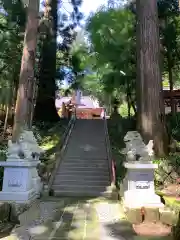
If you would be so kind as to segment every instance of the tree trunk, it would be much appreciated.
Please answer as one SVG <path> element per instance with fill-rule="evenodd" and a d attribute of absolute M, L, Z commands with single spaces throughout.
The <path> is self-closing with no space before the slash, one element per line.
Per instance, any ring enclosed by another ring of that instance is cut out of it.
<path fill-rule="evenodd" d="M 137 42 L 137 55 L 138 53 L 137 62 L 138 79 L 137 82 L 139 93 L 138 100 L 138 104 L 139 118 L 138 118 L 140 129 L 145 141 L 154 140 L 155 153 L 159 156 L 165 156 L 168 152 L 168 137 L 165 125 L 165 116 L 163 99 L 162 82 L 160 68 L 160 49 L 159 34 L 158 23 L 157 4 L 157 0 L 137 0 Z"/>
<path fill-rule="evenodd" d="M 55 81 L 56 75 L 56 49 L 57 15 L 57 0 L 46 0 L 45 4 L 45 8 L 44 17 L 49 20 L 48 21 L 48 26 L 46 30 L 45 37 L 44 42 L 43 40 L 42 55 L 42 59 L 41 63 L 40 72 L 38 92 L 36 103 L 34 116 L 35 120 L 46 121 L 59 121 L 59 117 L 55 105 L 55 99 L 56 85 Z"/>
<path fill-rule="evenodd" d="M 127 99 L 128 111 L 128 118 L 132 117 L 131 116 L 131 106 L 129 97 L 127 95 Z"/>
<path fill-rule="evenodd" d="M 19 140 L 19 136 L 22 130 L 26 127 L 28 120 L 29 115 L 28 111 L 33 107 L 31 107 L 33 100 L 32 101 L 33 95 L 33 91 L 32 91 L 34 84 L 34 72 L 35 58 L 37 39 L 38 24 L 39 20 L 38 21 L 39 5 L 39 0 L 29 0 L 29 4 L 27 10 L 27 21 L 24 42 L 23 54 L 22 57 L 20 75 L 16 102 L 14 122 L 13 131 L 12 141 L 15 142 Z"/>
<path fill-rule="evenodd" d="M 133 100 L 131 100 L 131 106 L 133 109 L 135 116 L 137 116 L 137 110 L 135 104 Z"/>
<path fill-rule="evenodd" d="M 171 62 L 171 54 L 167 48 L 168 53 L 167 51 L 167 55 L 168 69 L 169 80 L 170 92 L 170 97 L 171 111 L 172 115 L 174 115 L 176 111 L 176 108 L 173 96 L 172 93 L 173 95 L 173 76 Z"/>
<path fill-rule="evenodd" d="M 37 84 L 36 77 L 34 80 L 34 84 L 32 84 L 30 91 L 32 95 L 31 100 L 31 104 L 28 105 L 27 114 L 27 128 L 30 129 L 32 128 L 33 118 L 34 113 L 34 109 L 36 98 Z"/>
<path fill-rule="evenodd" d="M 167 60 L 168 70 L 169 80 L 170 94 L 170 98 L 171 114 L 174 115 L 176 111 L 176 109 L 175 102 L 172 94 L 173 94 L 173 69 L 172 71 L 173 67 L 172 62 L 171 47 L 169 46 L 169 42 L 168 40 L 166 46 L 167 50 L 166 54 Z M 168 25 L 168 17 L 165 17 L 165 26 L 167 29 Z"/>
<path fill-rule="evenodd" d="M 132 117 L 131 116 L 131 91 L 128 77 L 127 80 L 127 87 L 126 91 L 127 95 L 126 93 L 127 97 L 126 95 L 127 100 L 128 112 L 128 118 Z"/>
<path fill-rule="evenodd" d="M 7 103 L 6 109 L 6 113 L 5 118 L 3 130 L 2 139 L 3 140 L 5 136 L 8 122 L 9 110 L 9 103 Z"/>

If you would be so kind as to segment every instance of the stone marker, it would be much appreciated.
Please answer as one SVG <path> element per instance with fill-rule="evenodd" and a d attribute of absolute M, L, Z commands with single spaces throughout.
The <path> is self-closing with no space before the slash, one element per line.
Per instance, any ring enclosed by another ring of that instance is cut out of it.
<path fill-rule="evenodd" d="M 151 140 L 146 146 L 144 143 L 140 134 L 136 131 L 132 131 L 127 133 L 124 139 L 126 146 L 126 150 L 127 156 L 131 155 L 125 159 L 127 160 L 124 164 L 125 169 L 126 167 L 127 173 L 123 182 L 123 188 L 124 206 L 128 208 L 138 208 L 145 207 L 158 208 L 165 206 L 161 202 L 161 200 L 159 196 L 155 194 L 154 185 L 154 170 L 159 167 L 157 164 L 153 164 L 152 162 L 154 154 L 153 149 L 153 143 Z M 133 159 L 132 154 L 135 154 Z"/>
<path fill-rule="evenodd" d="M 42 152 L 37 143 L 32 132 L 30 131 L 24 131 L 21 136 L 19 143 L 13 143 L 9 140 L 8 146 L 7 161 L 3 162 L 0 162 L 0 166 L 4 167 L 4 171 L 3 184 L 2 190 L 0 193 L 0 201 L 8 201 L 20 203 L 30 203 L 35 199 L 39 197 L 42 189 L 42 183 L 36 168 L 39 163 L 39 157 Z"/>
<path fill-rule="evenodd" d="M 126 215 L 129 222 L 133 224 L 138 224 L 142 223 L 143 219 L 143 214 L 142 216 L 141 208 L 128 208 L 126 211 Z"/>
<path fill-rule="evenodd" d="M 126 207 L 143 207 L 147 206 L 156 207 L 161 207 L 165 206 L 161 203 L 161 200 L 159 196 L 155 194 L 154 187 L 154 169 L 158 167 L 157 166 L 156 164 L 148 163 L 140 163 L 137 161 L 133 163 L 125 163 L 124 165 L 127 170 L 127 174 L 125 179 L 123 183 L 124 199 L 124 203 Z"/>
<path fill-rule="evenodd" d="M 159 214 L 159 208 L 145 207 L 144 210 L 144 221 L 148 222 L 152 222 L 154 223 L 159 222 L 160 217 Z"/>

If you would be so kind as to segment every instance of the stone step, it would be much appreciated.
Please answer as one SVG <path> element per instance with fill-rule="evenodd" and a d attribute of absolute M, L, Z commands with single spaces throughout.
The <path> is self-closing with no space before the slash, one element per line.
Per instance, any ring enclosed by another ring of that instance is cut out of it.
<path fill-rule="evenodd" d="M 56 196 L 93 196 L 91 197 L 101 196 L 107 192 L 106 189 L 106 187 L 99 186 L 93 187 L 95 186 L 84 187 L 86 186 L 81 187 L 77 186 L 78 187 L 70 186 L 61 186 L 60 188 L 54 187 L 52 187 L 52 189 L 54 193 L 53 195 Z"/>
<path fill-rule="evenodd" d="M 91 127 L 87 126 L 85 126 L 81 127 L 83 126 L 78 126 L 76 125 L 73 129 L 73 133 L 76 132 L 80 133 L 78 134 L 80 135 L 84 135 L 88 132 L 92 137 L 93 133 L 91 130 L 98 132 L 96 133 L 100 133 L 104 135 L 105 135 L 104 128 L 100 127 L 96 127 L 92 126 L 94 127 L 90 126 Z"/>
<path fill-rule="evenodd" d="M 102 119 L 92 119 L 94 120 L 90 119 L 92 120 L 88 119 L 90 120 L 82 119 L 78 119 L 76 122 L 76 126 L 82 126 L 83 128 L 84 124 L 86 127 L 87 125 L 92 126 L 104 126 L 104 120 Z"/>
<path fill-rule="evenodd" d="M 88 168 L 95 167 L 100 168 L 104 168 L 108 169 L 108 164 L 107 160 L 105 161 L 97 162 L 93 161 L 95 162 L 83 161 L 85 162 L 81 161 L 82 162 L 78 161 L 80 162 L 76 161 L 78 162 L 74 161 L 75 162 L 64 161 L 61 163 L 60 168 L 68 167 L 72 169 L 72 168 L 76 168 L 78 167 L 83 168 L 81 167 Z"/>
<path fill-rule="evenodd" d="M 106 191 L 106 189 L 108 186 L 109 185 L 105 186 L 88 185 L 90 186 L 79 185 L 73 186 L 75 185 L 53 185 L 53 189 L 58 190 L 64 190 L 73 191 L 75 190 L 81 192 L 90 192 L 95 190 L 96 191 L 102 192 Z"/>
<path fill-rule="evenodd" d="M 101 125 L 93 124 L 95 125 L 89 124 L 82 124 L 84 125 L 76 123 L 74 127 L 76 129 L 86 129 L 87 131 L 91 129 L 95 129 L 99 131 L 104 131 L 104 125 L 99 124 Z M 82 131 L 81 133 L 83 133 Z"/>
<path fill-rule="evenodd" d="M 105 134 L 104 127 L 102 126 L 86 126 L 88 125 L 81 126 L 75 125 L 73 129 L 74 131 L 72 132 L 76 131 L 79 131 L 79 132 L 80 135 L 84 135 L 83 134 L 85 135 L 87 132 L 91 134 L 92 136 L 93 132 L 91 130 L 102 133 L 104 136 Z M 81 130 L 80 132 L 79 130 Z"/>
<path fill-rule="evenodd" d="M 99 146 L 93 147 L 95 146 L 90 147 L 90 145 L 80 147 L 80 145 L 72 145 L 72 147 L 70 146 L 67 147 L 65 153 L 65 154 L 69 153 L 73 154 L 72 153 L 78 154 L 79 153 L 80 155 L 85 154 L 86 157 L 87 154 L 91 156 L 95 156 L 98 157 L 102 155 L 102 156 L 107 157 L 106 147 L 97 147 Z"/>
<path fill-rule="evenodd" d="M 89 175 L 89 176 L 93 175 L 91 176 L 98 175 L 102 176 L 105 175 L 109 175 L 109 173 L 108 169 L 103 169 L 93 168 L 89 169 L 85 168 L 73 168 L 75 169 L 71 168 L 72 169 L 68 168 L 59 168 L 56 175 L 65 174 L 71 174 L 78 175 L 78 174 L 82 176 Z"/>
<path fill-rule="evenodd" d="M 74 174 L 68 174 L 60 173 L 62 174 L 57 174 L 54 180 L 54 183 L 62 181 L 69 181 L 67 180 L 72 181 L 109 181 L 110 177 L 109 175 L 98 175 L 100 174 L 94 175 L 87 175 L 77 174 L 79 175 L 72 173 Z"/>
<path fill-rule="evenodd" d="M 101 192 L 94 190 L 92 190 L 88 192 L 82 192 L 76 191 L 76 189 L 73 190 L 75 191 L 61 190 L 55 190 L 53 195 L 56 197 L 105 197 L 109 198 L 111 195 L 111 193 L 105 192 L 107 191 Z"/>
<path fill-rule="evenodd" d="M 74 147 L 74 148 L 77 147 L 79 149 L 83 149 L 83 147 L 87 147 L 88 146 L 94 148 L 100 149 L 101 148 L 106 149 L 106 144 L 105 140 L 99 141 L 94 140 L 90 141 L 88 141 L 84 139 L 81 138 L 81 140 L 73 139 L 70 140 L 68 144 L 68 146 L 69 148 Z"/>
<path fill-rule="evenodd" d="M 91 143 L 91 142 L 95 142 L 94 141 L 98 143 L 104 143 L 106 139 L 105 137 L 106 136 L 101 133 L 99 133 L 99 132 L 93 135 L 90 135 L 89 132 L 86 132 L 86 134 L 81 135 L 80 136 L 78 132 L 81 131 L 79 130 L 80 131 L 75 132 L 73 132 L 69 140 L 73 140 L 73 141 L 75 140 L 79 142 L 81 142 L 82 139 L 82 141 L 84 140 Z M 93 129 L 92 131 L 94 131 Z"/>
<path fill-rule="evenodd" d="M 88 152 L 81 151 L 81 152 L 77 150 L 73 151 L 74 150 L 68 150 L 70 151 L 67 150 L 64 155 L 64 158 L 85 158 L 83 159 L 88 158 L 88 159 L 95 158 L 99 159 L 103 158 L 107 158 L 107 153 L 103 152 L 90 153 Z"/>
<path fill-rule="evenodd" d="M 100 159 L 97 157 L 92 158 L 91 156 L 87 155 L 83 158 L 75 157 L 68 158 L 66 157 L 63 158 L 62 163 L 66 162 L 69 163 L 75 163 L 79 164 L 82 163 L 91 162 L 92 164 L 97 163 L 105 163 L 107 162 L 108 164 L 108 160 L 107 157 L 103 158 L 100 158 Z"/>
<path fill-rule="evenodd" d="M 101 196 L 106 192 L 107 188 L 110 184 L 110 180 L 108 164 L 105 134 L 104 127 L 104 120 L 77 120 L 76 122 L 63 157 L 63 161 L 60 165 L 55 177 L 52 187 L 55 196 L 90 196 L 94 197 Z"/>
<path fill-rule="evenodd" d="M 84 144 L 83 142 L 81 143 L 76 143 L 70 144 L 66 147 L 66 151 L 77 152 L 82 152 L 90 154 L 94 154 L 95 153 L 97 154 L 98 152 L 103 153 L 105 152 L 107 148 L 106 148 L 105 144 L 102 146 L 101 146 L 97 144 Z"/>
<path fill-rule="evenodd" d="M 78 186 L 76 185 L 81 186 L 107 186 L 111 183 L 110 182 L 106 180 L 107 181 L 101 180 L 92 180 L 86 179 L 82 178 L 84 179 L 79 179 L 73 180 L 69 179 L 67 180 L 63 180 L 55 179 L 54 184 L 53 182 L 53 187 L 59 187 L 64 185 L 73 186 Z"/>
<path fill-rule="evenodd" d="M 85 157 L 82 158 L 74 156 L 66 158 L 65 157 L 64 155 L 63 160 L 63 161 L 74 162 L 79 162 L 77 161 L 82 162 L 82 161 L 87 162 L 85 161 L 97 162 L 108 161 L 107 156 L 107 155 L 104 157 L 99 158 L 98 156 L 95 156 L 92 158 L 93 157 L 88 154 L 86 154 Z"/>
<path fill-rule="evenodd" d="M 92 143 L 94 142 L 99 143 L 104 143 L 106 140 L 105 135 L 102 135 L 102 133 L 97 133 L 91 136 L 87 131 L 86 134 L 81 135 L 78 133 L 80 130 L 76 132 L 73 132 L 71 136 L 70 137 L 69 141 L 83 142 L 82 141 L 84 142 L 82 143 L 89 143 L 87 142 Z M 100 135 L 99 136 L 99 137 L 96 136 Z M 94 131 L 93 129 L 92 131 Z"/>
<path fill-rule="evenodd" d="M 81 164 L 82 165 L 72 164 L 74 165 L 68 164 L 64 164 L 64 163 L 60 165 L 59 172 L 61 172 L 68 169 L 70 170 L 74 170 L 77 171 L 77 170 L 81 171 L 85 171 L 89 170 L 87 171 L 99 170 L 100 172 L 104 171 L 108 171 L 108 166 L 106 163 L 105 165 L 99 164 L 89 164 L 87 163 L 83 165 Z"/>

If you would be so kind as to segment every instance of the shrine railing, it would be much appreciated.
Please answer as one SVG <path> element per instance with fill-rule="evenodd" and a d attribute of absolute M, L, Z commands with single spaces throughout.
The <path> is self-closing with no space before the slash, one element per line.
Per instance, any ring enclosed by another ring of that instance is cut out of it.
<path fill-rule="evenodd" d="M 54 178 L 56 174 L 62 159 L 63 155 L 68 143 L 73 129 L 75 124 L 76 118 L 76 117 L 77 116 L 73 115 L 70 120 L 68 125 L 63 135 L 62 140 L 59 146 L 59 151 L 57 151 L 55 158 L 55 164 L 52 171 L 47 173 L 47 184 L 46 184 L 49 190 L 50 190 L 53 183 Z"/>
<path fill-rule="evenodd" d="M 111 184 L 114 184 L 115 186 L 116 180 L 116 164 L 113 158 L 111 147 L 109 136 L 108 129 L 108 127 L 106 115 L 106 109 L 104 109 L 104 124 L 105 132 L 106 146 L 107 152 L 108 162 L 110 174 Z"/>

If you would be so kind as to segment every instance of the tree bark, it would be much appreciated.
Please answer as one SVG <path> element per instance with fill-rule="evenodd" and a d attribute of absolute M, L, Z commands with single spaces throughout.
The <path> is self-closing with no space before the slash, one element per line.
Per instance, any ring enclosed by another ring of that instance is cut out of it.
<path fill-rule="evenodd" d="M 56 46 L 57 24 L 57 0 L 45 0 L 45 7 L 44 16 L 48 21 L 48 25 L 46 29 L 45 37 L 43 41 L 42 54 L 41 58 L 42 58 L 40 69 L 39 85 L 38 90 L 38 94 L 36 102 L 35 111 L 34 116 L 35 120 L 44 121 L 59 121 L 59 117 L 55 105 L 55 99 L 56 85 L 55 81 L 56 75 Z"/>
<path fill-rule="evenodd" d="M 131 116 L 131 91 L 128 77 L 127 79 L 127 84 L 126 93 L 127 97 L 126 95 L 128 110 L 128 118 L 132 117 Z"/>
<path fill-rule="evenodd" d="M 27 21 L 25 34 L 24 41 L 23 55 L 22 56 L 19 83 L 17 94 L 14 121 L 12 141 L 15 142 L 19 140 L 19 136 L 22 130 L 27 126 L 28 118 L 30 115 L 28 111 L 32 109 L 33 97 L 34 75 L 35 59 L 36 51 L 37 37 L 38 25 L 39 19 L 38 21 L 39 5 L 39 0 L 29 0 L 29 4 L 27 10 Z"/>
<path fill-rule="evenodd" d="M 170 54 L 169 49 L 167 49 L 167 54 L 168 70 L 169 79 L 170 95 L 170 99 L 171 109 L 171 113 L 173 116 L 176 112 L 176 108 L 173 96 L 172 93 L 173 95 L 173 84 L 174 86 L 173 81 L 173 75 L 171 63 L 171 52 Z"/>
<path fill-rule="evenodd" d="M 137 73 L 138 77 L 137 81 L 138 95 L 138 109 L 138 116 L 139 126 L 142 134 L 145 140 L 148 141 L 151 139 L 154 140 L 155 153 L 159 156 L 165 156 L 168 152 L 168 137 L 165 125 L 165 115 L 163 99 L 162 81 L 160 69 L 160 49 L 159 32 L 158 23 L 157 4 L 157 0 L 136 0 L 137 12 L 137 55 L 138 53 L 137 62 Z"/>
<path fill-rule="evenodd" d="M 9 109 L 10 107 L 8 102 L 6 108 L 6 113 L 5 117 L 3 130 L 2 139 L 3 139 L 3 141 L 5 136 L 8 123 Z"/>

